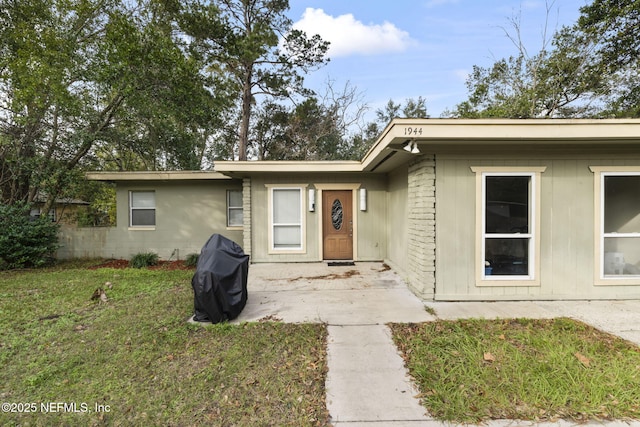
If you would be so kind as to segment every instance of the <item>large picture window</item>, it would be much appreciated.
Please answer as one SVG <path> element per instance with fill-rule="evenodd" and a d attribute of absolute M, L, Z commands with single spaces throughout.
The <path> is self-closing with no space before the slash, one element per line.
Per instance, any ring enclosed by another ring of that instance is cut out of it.
<path fill-rule="evenodd" d="M 156 216 L 155 191 L 130 191 L 129 195 L 130 199 L 130 227 L 152 227 L 156 225 Z"/>
<path fill-rule="evenodd" d="M 599 241 L 597 245 L 600 249 L 598 254 L 599 262 L 599 276 L 601 280 L 608 280 L 612 283 L 616 283 L 620 280 L 633 279 L 636 283 L 640 278 L 640 172 L 612 172 L 602 171 L 599 176 L 600 192 L 595 196 L 599 198 L 599 211 L 597 217 L 599 217 Z"/>
<path fill-rule="evenodd" d="M 295 187 L 297 188 L 271 188 L 271 231 L 271 249 L 277 251 L 300 251 L 304 249 L 304 241 L 303 230 L 304 226 L 303 207 L 303 188 Z"/>
<path fill-rule="evenodd" d="M 478 216 L 477 269 L 478 285 L 512 285 L 521 283 L 528 286 L 537 285 L 539 249 L 538 227 L 539 211 L 539 191 L 537 187 L 540 174 L 545 168 L 526 169 L 522 168 L 488 168 L 472 168 L 477 174 L 477 182 L 479 195 L 476 212 Z"/>

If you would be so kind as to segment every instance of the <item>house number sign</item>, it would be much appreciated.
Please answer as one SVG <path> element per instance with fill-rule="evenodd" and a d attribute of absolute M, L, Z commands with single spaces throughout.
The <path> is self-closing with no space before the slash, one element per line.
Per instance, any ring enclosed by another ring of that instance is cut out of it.
<path fill-rule="evenodd" d="M 423 128 L 421 127 L 404 127 L 404 135 L 407 136 L 421 136 L 423 133 Z"/>

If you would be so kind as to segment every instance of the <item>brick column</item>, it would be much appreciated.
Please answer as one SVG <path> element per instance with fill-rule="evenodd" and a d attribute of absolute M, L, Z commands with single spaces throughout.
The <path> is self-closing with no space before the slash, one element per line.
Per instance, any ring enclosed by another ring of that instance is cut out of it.
<path fill-rule="evenodd" d="M 245 254 L 250 255 L 252 250 L 251 244 L 252 240 L 251 233 L 252 218 L 251 205 L 251 178 L 244 178 L 243 181 L 243 250 Z"/>
<path fill-rule="evenodd" d="M 409 164 L 408 183 L 408 285 L 421 299 L 433 300 L 435 292 L 435 216 L 436 212 L 435 199 L 435 155 L 425 155 L 417 158 Z"/>

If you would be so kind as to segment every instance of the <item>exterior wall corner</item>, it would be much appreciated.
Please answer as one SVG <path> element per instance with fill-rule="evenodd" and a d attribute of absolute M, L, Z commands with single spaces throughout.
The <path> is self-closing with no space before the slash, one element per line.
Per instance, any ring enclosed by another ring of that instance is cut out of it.
<path fill-rule="evenodd" d="M 436 207 L 435 200 L 435 155 L 424 155 L 416 159 L 409 164 L 408 179 L 408 275 L 408 284 L 412 291 L 423 300 L 433 300 L 435 296 L 435 259 L 436 253 L 435 224 Z"/>
<path fill-rule="evenodd" d="M 251 199 L 251 178 L 244 178 L 243 181 L 243 242 L 243 252 L 251 257 L 252 249 L 252 222 Z"/>

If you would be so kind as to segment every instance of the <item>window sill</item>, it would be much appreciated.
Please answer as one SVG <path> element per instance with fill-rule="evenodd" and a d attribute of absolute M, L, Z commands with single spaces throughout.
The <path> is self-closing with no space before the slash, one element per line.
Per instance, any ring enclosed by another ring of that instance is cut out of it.
<path fill-rule="evenodd" d="M 128 226 L 128 231 L 155 231 L 157 227 L 153 226 L 130 226 L 129 228 Z"/>
<path fill-rule="evenodd" d="M 615 277 L 597 279 L 594 284 L 596 286 L 640 286 L 640 276 L 631 276 L 627 278 L 613 278 Z"/>
<path fill-rule="evenodd" d="M 281 255 L 298 254 L 305 254 L 307 253 L 305 249 L 270 249 L 267 253 L 271 255 L 275 255 L 279 254 Z"/>
<path fill-rule="evenodd" d="M 233 231 L 242 231 L 244 227 L 242 226 L 228 226 L 227 225 L 226 230 Z"/>

